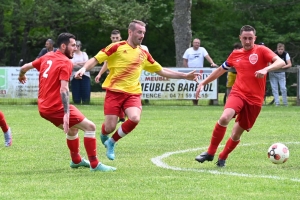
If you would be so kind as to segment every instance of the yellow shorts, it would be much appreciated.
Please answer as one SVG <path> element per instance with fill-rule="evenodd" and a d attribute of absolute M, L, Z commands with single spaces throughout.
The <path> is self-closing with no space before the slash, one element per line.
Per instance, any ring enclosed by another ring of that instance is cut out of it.
<path fill-rule="evenodd" d="M 227 75 L 227 80 L 226 87 L 232 87 L 235 81 L 236 77 L 236 73 L 230 72 L 228 72 Z"/>

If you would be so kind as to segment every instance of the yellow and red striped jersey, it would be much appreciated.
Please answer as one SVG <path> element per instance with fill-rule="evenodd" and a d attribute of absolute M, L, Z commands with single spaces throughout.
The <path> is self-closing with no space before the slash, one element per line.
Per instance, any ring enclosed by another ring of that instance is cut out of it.
<path fill-rule="evenodd" d="M 143 69 L 151 73 L 157 72 L 162 70 L 162 66 L 157 62 L 153 59 L 149 52 L 145 51 L 138 45 L 135 49 L 131 46 L 125 41 L 121 41 L 119 42 L 113 43 L 98 52 L 98 54 L 94 56 L 97 61 L 101 63 L 107 60 L 109 73 L 102 86 L 104 88 L 113 91 L 118 92 L 122 92 L 132 94 L 140 94 L 142 93 L 140 81 L 140 77 Z"/>

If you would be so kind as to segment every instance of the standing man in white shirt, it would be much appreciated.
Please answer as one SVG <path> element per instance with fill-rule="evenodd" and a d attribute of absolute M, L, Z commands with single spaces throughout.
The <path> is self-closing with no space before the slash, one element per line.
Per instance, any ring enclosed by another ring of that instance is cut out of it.
<path fill-rule="evenodd" d="M 184 67 L 195 68 L 203 68 L 204 62 L 204 57 L 211 65 L 211 67 L 218 67 L 218 65 L 214 63 L 212 59 L 204 47 L 200 47 L 200 39 L 196 38 L 193 41 L 193 46 L 187 49 L 184 54 L 183 57 L 183 65 Z M 198 100 L 194 99 L 196 100 L 193 100 L 193 105 L 198 105 Z"/>

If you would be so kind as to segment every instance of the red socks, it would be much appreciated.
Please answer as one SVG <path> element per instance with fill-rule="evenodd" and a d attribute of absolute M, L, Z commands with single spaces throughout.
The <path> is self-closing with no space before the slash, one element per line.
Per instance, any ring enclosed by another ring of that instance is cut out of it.
<path fill-rule="evenodd" d="M 103 122 L 101 129 L 101 133 L 104 135 L 108 135 L 108 134 L 105 130 L 105 126 Z"/>
<path fill-rule="evenodd" d="M 219 158 L 219 159 L 226 160 L 229 154 L 230 153 L 235 149 L 238 144 L 239 144 L 240 140 L 237 141 L 233 141 L 231 137 L 227 140 L 227 141 L 223 151 L 220 153 Z"/>
<path fill-rule="evenodd" d="M 97 157 L 97 151 L 96 138 L 94 137 L 95 138 L 88 137 L 84 137 L 84 144 L 88 157 L 88 158 L 90 162 L 90 166 L 93 168 L 97 167 L 97 166 L 99 162 L 98 158 Z"/>
<path fill-rule="evenodd" d="M 84 144 L 87 154 L 88 158 L 90 162 L 90 166 L 93 168 L 97 167 L 97 166 L 99 162 L 97 156 L 97 147 L 95 135 L 95 131 L 86 131 L 84 137 Z M 80 144 L 78 135 L 74 136 L 67 136 L 67 144 L 70 150 L 71 160 L 72 158 L 73 163 L 77 164 L 81 162 L 82 159 L 80 154 L 79 153 L 79 146 Z"/>
<path fill-rule="evenodd" d="M 73 163 L 77 164 L 81 162 L 81 157 L 79 153 L 79 139 L 77 134 L 77 138 L 72 140 L 71 139 L 67 139 L 67 145 L 70 151 L 70 155 L 73 162 Z"/>
<path fill-rule="evenodd" d="M 5 133 L 7 132 L 9 128 L 8 124 L 7 124 L 3 113 L 0 111 L 0 126 L 4 134 Z"/>
<path fill-rule="evenodd" d="M 218 122 L 217 122 L 213 131 L 212 137 L 211 140 L 210 145 L 207 152 L 210 155 L 215 155 L 215 154 L 220 143 L 224 137 L 224 136 L 226 132 L 227 127 L 224 127 L 218 124 Z"/>
<path fill-rule="evenodd" d="M 126 136 L 129 133 L 136 127 L 138 123 L 136 123 L 132 121 L 129 119 L 127 120 L 126 120 L 112 136 L 113 140 L 116 142 L 121 138 Z"/>

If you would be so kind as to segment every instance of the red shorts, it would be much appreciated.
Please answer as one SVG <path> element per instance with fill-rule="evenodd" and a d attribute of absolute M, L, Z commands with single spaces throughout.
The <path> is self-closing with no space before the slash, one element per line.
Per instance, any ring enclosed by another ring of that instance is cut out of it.
<path fill-rule="evenodd" d="M 225 105 L 225 109 L 227 108 L 231 108 L 235 110 L 237 117 L 235 121 L 238 122 L 241 127 L 248 132 L 250 131 L 250 130 L 253 126 L 261 110 L 261 106 L 256 105 L 252 105 L 248 103 L 248 102 L 237 96 L 233 95 L 229 95 Z"/>
<path fill-rule="evenodd" d="M 62 109 L 52 112 L 46 111 L 40 111 L 40 116 L 54 124 L 56 126 L 63 124 L 64 110 L 62 106 Z M 69 123 L 69 127 L 71 127 L 81 122 L 85 119 L 85 117 L 74 105 L 70 105 L 69 107 L 70 113 Z"/>
<path fill-rule="evenodd" d="M 115 92 L 107 90 L 106 93 L 104 104 L 104 115 L 115 115 L 119 116 L 121 110 L 124 111 L 128 108 L 131 107 L 137 107 L 142 110 L 141 97 L 141 95 L 134 95 L 125 93 Z"/>

